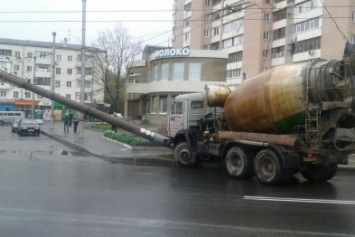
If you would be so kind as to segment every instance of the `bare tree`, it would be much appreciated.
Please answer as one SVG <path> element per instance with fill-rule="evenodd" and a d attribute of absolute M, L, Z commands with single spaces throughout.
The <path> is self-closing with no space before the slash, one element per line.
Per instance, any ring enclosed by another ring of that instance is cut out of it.
<path fill-rule="evenodd" d="M 93 46 L 107 53 L 106 54 L 100 53 L 93 53 L 93 60 L 95 64 L 95 71 L 94 78 L 95 82 L 103 88 L 107 100 L 105 101 L 111 104 L 110 112 L 118 111 L 120 100 L 124 91 L 126 83 L 130 73 L 130 69 L 134 61 L 142 51 L 141 45 L 142 41 L 140 40 L 134 40 L 126 28 L 122 27 L 122 25 L 118 25 L 113 28 L 98 33 L 98 36 Z"/>

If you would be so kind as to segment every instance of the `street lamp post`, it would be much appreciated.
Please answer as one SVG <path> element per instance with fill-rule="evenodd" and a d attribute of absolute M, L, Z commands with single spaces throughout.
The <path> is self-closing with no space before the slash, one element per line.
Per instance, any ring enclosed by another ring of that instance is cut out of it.
<path fill-rule="evenodd" d="M 84 104 L 85 90 L 85 54 L 86 54 L 85 49 L 85 45 L 86 25 L 86 0 L 82 0 L 82 38 L 81 57 L 81 85 L 80 92 L 81 90 L 80 97 L 80 101 L 83 105 Z M 84 122 L 83 120 L 80 124 L 79 122 L 80 127 L 79 132 L 80 130 L 79 138 L 84 138 Z"/>
<path fill-rule="evenodd" d="M 55 74 L 55 42 L 56 32 L 54 32 L 52 33 L 53 39 L 52 61 L 51 82 L 51 93 L 54 93 Z M 53 133 L 54 127 L 54 102 L 52 99 L 51 104 L 51 125 L 50 129 Z"/>
<path fill-rule="evenodd" d="M 34 111 L 34 94 L 32 91 L 32 96 L 31 111 L 31 115 L 32 115 L 31 117 L 32 119 L 36 118 L 34 116 L 35 109 Z M 33 71 L 33 78 L 32 82 L 34 85 L 35 81 L 35 76 L 36 60 L 36 56 L 34 56 Z"/>

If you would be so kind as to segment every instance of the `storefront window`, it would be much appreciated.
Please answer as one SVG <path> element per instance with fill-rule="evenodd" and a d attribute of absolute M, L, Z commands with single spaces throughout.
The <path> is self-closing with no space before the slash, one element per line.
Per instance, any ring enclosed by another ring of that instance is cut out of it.
<path fill-rule="evenodd" d="M 199 63 L 189 63 L 189 80 L 192 81 L 200 81 L 201 77 L 201 64 Z"/>
<path fill-rule="evenodd" d="M 163 63 L 161 66 L 161 76 L 160 80 L 163 81 L 168 81 L 169 73 L 169 64 L 167 63 Z"/>
<path fill-rule="evenodd" d="M 184 63 L 174 63 L 173 68 L 173 80 L 176 81 L 182 81 L 184 78 Z"/>

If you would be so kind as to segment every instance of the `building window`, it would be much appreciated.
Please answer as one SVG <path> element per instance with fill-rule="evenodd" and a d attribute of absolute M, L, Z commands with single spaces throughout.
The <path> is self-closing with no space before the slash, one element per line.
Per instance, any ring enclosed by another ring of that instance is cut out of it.
<path fill-rule="evenodd" d="M 300 33 L 306 31 L 321 27 L 322 23 L 322 20 L 319 18 L 316 18 L 312 19 L 299 23 L 295 25 L 295 31 L 296 33 Z"/>
<path fill-rule="evenodd" d="M 222 0 L 212 0 L 212 6 L 214 6 L 222 2 L 220 1 Z"/>
<path fill-rule="evenodd" d="M 33 57 L 33 53 L 31 52 L 27 52 L 27 58 L 32 58 Z"/>
<path fill-rule="evenodd" d="M 66 98 L 69 99 L 71 99 L 71 95 L 70 94 L 66 94 Z"/>
<path fill-rule="evenodd" d="M 209 30 L 204 30 L 204 37 L 209 37 Z"/>
<path fill-rule="evenodd" d="M 14 99 L 19 98 L 19 92 L 18 91 L 14 91 L 13 94 L 13 98 L 16 98 Z"/>
<path fill-rule="evenodd" d="M 27 72 L 32 72 L 32 66 L 27 66 Z"/>
<path fill-rule="evenodd" d="M 60 55 L 56 55 L 56 62 L 60 62 L 62 58 L 62 56 Z"/>
<path fill-rule="evenodd" d="M 219 34 L 219 26 L 212 28 L 212 36 L 220 35 Z"/>
<path fill-rule="evenodd" d="M 270 33 L 268 31 L 264 31 L 263 36 L 264 41 L 265 40 L 269 40 L 270 36 Z"/>
<path fill-rule="evenodd" d="M 210 6 L 211 2 L 211 0 L 205 0 L 205 6 Z"/>
<path fill-rule="evenodd" d="M 263 58 L 266 59 L 268 58 L 268 50 L 263 50 Z"/>
<path fill-rule="evenodd" d="M 184 78 L 184 63 L 174 63 L 173 66 L 173 78 L 171 78 L 175 81 L 182 81 Z"/>
<path fill-rule="evenodd" d="M 72 62 L 73 60 L 73 56 L 68 56 L 68 62 Z"/>
<path fill-rule="evenodd" d="M 34 80 L 34 84 L 37 85 L 46 85 L 46 86 L 50 85 L 50 78 L 36 77 Z"/>
<path fill-rule="evenodd" d="M 264 22 L 268 23 L 269 21 L 270 23 L 270 14 L 269 13 L 265 13 L 264 16 Z"/>
<path fill-rule="evenodd" d="M 209 22 L 210 20 L 210 14 L 206 14 L 204 20 L 206 21 L 204 22 Z"/>
<path fill-rule="evenodd" d="M 243 42 L 243 35 L 240 35 L 238 36 L 224 40 L 223 43 L 223 47 L 226 48 L 242 44 Z"/>
<path fill-rule="evenodd" d="M 167 97 L 165 96 L 160 96 L 160 108 L 159 106 L 160 111 L 158 112 L 163 113 L 165 113 L 163 114 L 167 113 Z"/>
<path fill-rule="evenodd" d="M 67 81 L 66 86 L 70 88 L 71 86 L 72 88 L 72 82 L 71 81 Z"/>
<path fill-rule="evenodd" d="M 60 87 L 61 85 L 60 80 L 56 80 L 55 83 L 55 87 Z"/>
<path fill-rule="evenodd" d="M 72 73 L 72 69 L 67 69 L 67 74 L 71 75 Z"/>
<path fill-rule="evenodd" d="M 156 64 L 152 66 L 151 77 L 151 81 L 156 81 L 158 78 L 158 64 L 157 66 Z"/>
<path fill-rule="evenodd" d="M 192 81 L 200 81 L 201 79 L 201 63 L 189 63 L 189 80 Z"/>
<path fill-rule="evenodd" d="M 209 46 L 207 45 L 203 45 L 203 50 L 208 50 L 209 48 Z"/>
<path fill-rule="evenodd" d="M 283 46 L 275 48 L 272 49 L 272 58 L 279 58 L 284 56 L 284 51 L 285 47 Z"/>
<path fill-rule="evenodd" d="M 20 69 L 20 65 L 14 65 L 14 71 L 19 71 Z"/>
<path fill-rule="evenodd" d="M 191 3 L 184 5 L 184 9 L 185 13 L 187 13 L 191 11 Z"/>
<path fill-rule="evenodd" d="M 286 10 L 280 10 L 282 11 L 278 11 L 274 13 L 273 14 L 273 18 L 274 22 L 279 21 L 285 19 L 286 19 Z"/>
<path fill-rule="evenodd" d="M 153 96 L 152 103 L 152 108 L 153 106 L 152 111 L 154 113 L 158 112 L 157 111 L 157 96 L 155 96 L 154 98 Z"/>
<path fill-rule="evenodd" d="M 39 52 L 39 57 L 43 59 L 44 59 L 51 53 L 45 52 Z"/>
<path fill-rule="evenodd" d="M 12 55 L 12 51 L 10 50 L 8 50 L 0 49 L 0 55 L 3 56 L 11 56 Z"/>
<path fill-rule="evenodd" d="M 24 94 L 25 98 L 31 98 L 31 92 L 27 92 L 27 90 Z"/>
<path fill-rule="evenodd" d="M 239 68 L 240 69 L 236 69 L 228 70 L 227 73 L 227 77 L 229 78 L 233 78 L 240 77 L 241 75 L 241 69 Z"/>
<path fill-rule="evenodd" d="M 186 19 L 184 21 L 184 27 L 189 27 L 190 25 L 190 18 Z"/>
<path fill-rule="evenodd" d="M 216 43 L 212 43 L 211 46 L 211 50 L 219 50 L 220 44 L 220 42 L 214 42 Z"/>
<path fill-rule="evenodd" d="M 285 27 L 281 28 L 280 28 L 273 31 L 273 40 L 282 39 L 280 38 L 285 38 Z"/>
<path fill-rule="evenodd" d="M 230 22 L 229 22 L 223 25 L 223 33 L 226 33 L 231 31 L 238 30 L 239 28 L 244 26 L 244 20 L 245 19 L 241 18 L 234 21 Z"/>
<path fill-rule="evenodd" d="M 293 9 L 295 9 L 294 14 L 296 15 L 308 12 L 316 8 L 321 6 L 319 0 L 311 0 L 306 2 L 305 2 L 298 5 Z"/>
<path fill-rule="evenodd" d="M 20 58 L 21 56 L 20 52 L 16 51 L 15 52 L 15 56 L 16 58 Z"/>
<path fill-rule="evenodd" d="M 228 48 L 232 46 L 233 44 L 233 39 L 231 38 L 229 39 L 227 39 L 223 41 L 223 46 L 224 48 Z"/>
<path fill-rule="evenodd" d="M 190 32 L 188 32 L 184 34 L 184 39 L 185 41 L 190 39 Z"/>
<path fill-rule="evenodd" d="M 56 69 L 56 74 L 61 74 L 61 68 L 56 68 L 55 71 Z"/>
<path fill-rule="evenodd" d="M 5 90 L 0 90 L 0 97 L 4 98 L 5 96 L 6 98 L 6 94 L 7 94 Z"/>
<path fill-rule="evenodd" d="M 162 64 L 161 65 L 161 76 L 160 80 L 163 81 L 168 81 L 169 75 L 169 65 L 168 63 L 164 63 Z"/>
<path fill-rule="evenodd" d="M 351 44 L 355 44 L 355 35 L 352 35 L 351 38 Z"/>
<path fill-rule="evenodd" d="M 355 12 L 353 12 L 352 15 L 352 23 L 355 23 Z"/>
<path fill-rule="evenodd" d="M 215 12 L 217 13 L 213 13 L 213 18 L 214 20 L 218 20 L 220 17 L 221 12 Z"/>
<path fill-rule="evenodd" d="M 228 61 L 229 63 L 234 62 L 242 61 L 243 52 L 241 50 L 240 52 L 229 54 L 229 58 Z"/>
<path fill-rule="evenodd" d="M 313 38 L 306 40 L 297 42 L 296 45 L 295 49 L 295 53 L 307 52 L 307 51 L 316 49 L 320 49 L 321 39 L 320 37 L 315 37 L 317 38 Z"/>

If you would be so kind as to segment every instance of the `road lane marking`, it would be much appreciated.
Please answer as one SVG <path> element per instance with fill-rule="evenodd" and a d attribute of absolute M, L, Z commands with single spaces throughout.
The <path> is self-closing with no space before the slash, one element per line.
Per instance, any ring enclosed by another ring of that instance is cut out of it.
<path fill-rule="evenodd" d="M 290 198 L 283 198 L 273 197 L 253 196 L 244 196 L 243 198 L 244 200 L 263 201 L 283 202 L 287 202 L 304 203 L 309 203 L 326 204 L 330 204 L 349 205 L 355 205 L 355 201 L 343 200 L 338 200 L 318 199 L 310 199 Z"/>

